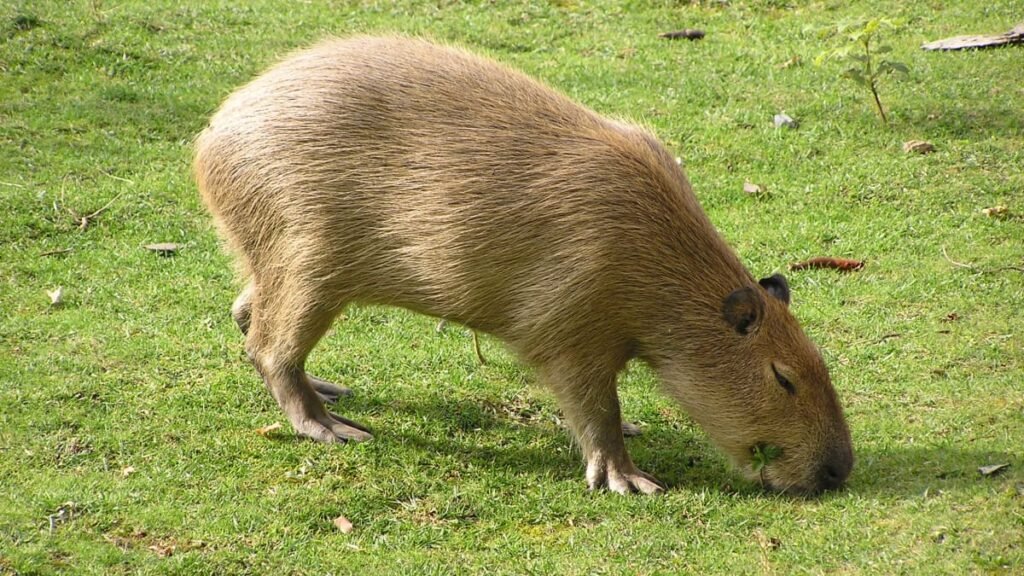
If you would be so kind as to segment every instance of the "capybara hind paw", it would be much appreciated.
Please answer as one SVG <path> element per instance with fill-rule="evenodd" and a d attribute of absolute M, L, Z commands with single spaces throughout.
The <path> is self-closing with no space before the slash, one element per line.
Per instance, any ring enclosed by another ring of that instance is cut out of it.
<path fill-rule="evenodd" d="M 631 466 L 622 470 L 606 462 L 595 462 L 588 466 L 587 476 L 588 486 L 591 490 L 607 489 L 620 494 L 637 493 L 648 495 L 661 493 L 665 491 L 664 486 L 654 477 Z"/>
<path fill-rule="evenodd" d="M 342 396 L 352 396 L 352 390 L 346 387 L 343 387 L 307 374 L 307 378 L 319 397 L 324 403 L 333 404 L 337 402 Z"/>
<path fill-rule="evenodd" d="M 314 420 L 305 420 L 300 424 L 296 426 L 296 430 L 299 435 L 318 441 L 328 443 L 362 442 L 371 440 L 373 436 L 364 426 L 341 416 L 329 413 L 325 417 Z"/>

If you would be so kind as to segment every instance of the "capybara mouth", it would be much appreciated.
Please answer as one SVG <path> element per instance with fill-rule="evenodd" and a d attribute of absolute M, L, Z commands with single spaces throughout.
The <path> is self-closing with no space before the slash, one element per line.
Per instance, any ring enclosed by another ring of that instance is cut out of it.
<path fill-rule="evenodd" d="M 824 466 L 814 477 L 806 480 L 789 482 L 777 476 L 778 471 L 776 467 L 765 466 L 755 472 L 763 489 L 767 491 L 802 498 L 812 498 L 821 496 L 826 493 L 844 490 L 846 476 L 828 466 Z"/>
<path fill-rule="evenodd" d="M 784 449 L 778 445 L 765 442 L 759 442 L 750 447 L 748 465 L 749 469 L 765 490 L 790 495 L 806 497 L 814 497 L 830 491 L 842 490 L 852 469 L 852 456 L 842 451 L 836 451 L 821 462 L 811 466 L 812 473 L 807 474 L 807 468 L 796 467 L 797 474 L 787 474 L 784 467 L 788 464 L 793 465 L 792 461 L 787 462 Z"/>

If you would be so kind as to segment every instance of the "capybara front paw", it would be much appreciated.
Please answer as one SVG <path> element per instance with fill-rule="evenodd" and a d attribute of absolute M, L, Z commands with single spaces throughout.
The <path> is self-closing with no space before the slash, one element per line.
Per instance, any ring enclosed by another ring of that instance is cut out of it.
<path fill-rule="evenodd" d="M 364 426 L 341 416 L 331 413 L 326 413 L 324 417 L 303 420 L 297 424 L 293 424 L 298 434 L 320 442 L 331 443 L 360 442 L 371 440 L 373 436 Z"/>
<path fill-rule="evenodd" d="M 616 465 L 606 460 L 595 458 L 588 463 L 587 476 L 588 487 L 592 490 L 606 489 L 621 494 L 635 493 L 654 494 L 665 492 L 665 488 L 659 481 L 652 476 L 638 469 L 630 463 L 625 465 Z"/>

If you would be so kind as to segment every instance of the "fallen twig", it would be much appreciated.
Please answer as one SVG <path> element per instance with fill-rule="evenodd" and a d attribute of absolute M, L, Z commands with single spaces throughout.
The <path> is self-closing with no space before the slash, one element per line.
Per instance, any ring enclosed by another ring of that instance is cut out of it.
<path fill-rule="evenodd" d="M 89 225 L 90 221 L 109 208 L 123 193 L 122 191 L 116 195 L 103 206 L 90 214 L 80 218 L 79 230 L 84 230 Z"/>
<path fill-rule="evenodd" d="M 947 261 L 954 266 L 969 269 L 976 269 L 976 266 L 956 261 L 949 257 L 944 245 L 941 250 L 942 254 Z"/>
<path fill-rule="evenodd" d="M 129 184 L 134 185 L 134 181 L 121 177 L 114 175 L 100 169 L 100 172 L 109 177 L 116 180 L 124 182 Z"/>
<path fill-rule="evenodd" d="M 995 273 L 1005 271 L 1015 271 L 1024 273 L 1024 267 L 1020 266 L 1006 265 L 988 269 L 975 265 L 956 261 L 949 256 L 944 245 L 941 250 L 943 256 L 951 265 L 980 273 L 987 274 Z"/>
<path fill-rule="evenodd" d="M 1021 23 L 1003 34 L 957 36 L 927 43 L 921 46 L 925 50 L 957 50 L 969 48 L 984 48 L 1024 42 L 1024 23 Z"/>

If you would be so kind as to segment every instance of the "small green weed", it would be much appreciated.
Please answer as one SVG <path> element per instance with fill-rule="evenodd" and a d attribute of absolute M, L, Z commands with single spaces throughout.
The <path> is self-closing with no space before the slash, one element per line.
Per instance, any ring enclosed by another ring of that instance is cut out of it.
<path fill-rule="evenodd" d="M 904 63 L 880 58 L 893 51 L 890 45 L 878 45 L 880 33 L 883 29 L 896 30 L 902 25 L 899 21 L 882 18 L 876 18 L 854 25 L 842 25 L 826 30 L 827 34 L 834 34 L 845 38 L 846 42 L 842 45 L 822 52 L 815 61 L 819 65 L 829 60 L 845 60 L 854 64 L 840 75 L 868 89 L 871 93 L 876 110 L 882 122 L 888 125 L 888 119 L 878 93 L 879 79 L 896 72 L 905 76 L 909 74 L 909 69 Z"/>
<path fill-rule="evenodd" d="M 764 471 L 768 464 L 782 456 L 782 449 L 776 445 L 766 444 L 758 444 L 751 448 L 752 459 L 752 467 L 755 472 L 759 472 L 761 484 L 765 485 Z"/>

